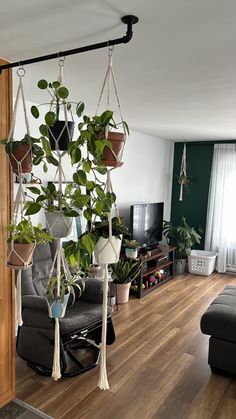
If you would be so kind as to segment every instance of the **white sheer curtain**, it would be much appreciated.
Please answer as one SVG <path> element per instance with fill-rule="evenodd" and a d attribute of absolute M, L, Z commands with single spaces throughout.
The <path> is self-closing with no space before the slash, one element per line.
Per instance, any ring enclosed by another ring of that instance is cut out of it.
<path fill-rule="evenodd" d="M 224 273 L 228 270 L 236 271 L 236 144 L 222 144 L 214 146 L 214 151 L 208 201 L 207 221 L 206 225 L 205 250 L 217 251 L 218 255 L 217 270 Z"/>

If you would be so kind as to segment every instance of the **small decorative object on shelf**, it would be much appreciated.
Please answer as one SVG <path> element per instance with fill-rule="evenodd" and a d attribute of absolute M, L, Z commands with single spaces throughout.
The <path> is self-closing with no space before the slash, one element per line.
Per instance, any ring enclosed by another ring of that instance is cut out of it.
<path fill-rule="evenodd" d="M 174 262 L 175 246 L 159 246 L 157 251 L 149 252 L 149 256 L 145 255 L 140 259 L 141 267 L 141 273 L 139 277 L 137 277 L 131 289 L 135 293 L 138 298 L 141 298 L 149 292 L 153 291 L 155 289 L 159 286 L 174 278 L 173 266 Z"/>

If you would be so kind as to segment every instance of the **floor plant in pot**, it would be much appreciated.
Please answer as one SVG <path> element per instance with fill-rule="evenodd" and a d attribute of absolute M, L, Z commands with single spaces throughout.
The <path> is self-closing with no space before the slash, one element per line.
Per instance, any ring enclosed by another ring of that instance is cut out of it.
<path fill-rule="evenodd" d="M 113 271 L 112 275 L 115 294 L 117 298 L 117 303 L 120 304 L 127 303 L 129 299 L 129 293 L 132 280 L 133 281 L 140 275 L 141 269 L 141 261 L 136 261 L 120 259 L 116 264 L 111 265 L 112 271 Z"/>
<path fill-rule="evenodd" d="M 10 224 L 8 228 L 10 234 L 8 239 L 9 247 L 8 266 L 14 266 L 18 268 L 18 269 L 22 269 L 32 263 L 32 258 L 35 244 L 44 244 L 48 242 L 52 241 L 52 236 L 46 232 L 43 228 L 41 223 L 34 227 L 28 219 L 24 218 L 16 225 Z"/>
<path fill-rule="evenodd" d="M 58 150 L 65 151 L 68 147 L 68 143 L 72 140 L 74 131 L 74 119 L 72 110 L 74 105 L 74 112 L 79 118 L 82 114 L 84 109 L 84 104 L 80 101 L 78 102 L 68 101 L 69 93 L 68 87 L 58 81 L 49 82 L 43 79 L 38 82 L 39 89 L 47 91 L 49 95 L 49 102 L 42 104 L 43 105 L 48 105 L 49 109 L 44 116 L 44 123 L 40 125 L 39 130 L 42 137 L 49 140 L 52 150 Z M 37 120 L 40 115 L 40 111 L 39 106 L 31 106 L 31 113 Z"/>
<path fill-rule="evenodd" d="M 185 218 L 186 217 L 182 217 L 180 224 L 176 226 L 170 222 L 164 221 L 163 226 L 163 233 L 168 240 L 169 244 L 176 246 L 175 259 L 175 273 L 181 273 L 185 272 L 186 268 L 187 258 L 190 254 L 191 250 L 195 245 L 200 243 L 201 238 L 200 231 L 195 230 L 194 227 L 189 226 Z"/>

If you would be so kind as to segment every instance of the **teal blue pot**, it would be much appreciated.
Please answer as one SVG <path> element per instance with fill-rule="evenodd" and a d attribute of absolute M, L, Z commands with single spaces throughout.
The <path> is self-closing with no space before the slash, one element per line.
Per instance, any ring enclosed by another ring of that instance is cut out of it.
<path fill-rule="evenodd" d="M 133 249 L 135 248 L 130 248 L 126 247 L 125 250 L 126 257 L 132 259 L 136 259 L 138 255 L 138 250 L 137 248 Z"/>
<path fill-rule="evenodd" d="M 50 318 L 57 318 L 59 319 L 64 317 L 65 315 L 67 304 L 69 299 L 70 293 L 67 294 L 66 293 L 63 300 L 57 299 L 56 299 L 51 303 L 47 300 L 49 315 Z"/>

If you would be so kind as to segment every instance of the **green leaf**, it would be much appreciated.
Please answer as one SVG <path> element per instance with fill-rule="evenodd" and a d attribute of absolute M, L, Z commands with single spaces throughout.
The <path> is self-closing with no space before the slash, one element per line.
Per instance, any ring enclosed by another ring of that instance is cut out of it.
<path fill-rule="evenodd" d="M 39 188 L 35 187 L 28 187 L 27 189 L 29 190 L 34 194 L 40 195 L 41 194 L 41 190 Z"/>
<path fill-rule="evenodd" d="M 34 118 L 38 119 L 39 117 L 39 111 L 37 107 L 36 106 L 32 106 L 31 109 L 31 113 L 34 117 Z"/>
<path fill-rule="evenodd" d="M 47 89 L 48 85 L 47 81 L 43 79 L 38 82 L 38 87 L 43 90 Z"/>
<path fill-rule="evenodd" d="M 64 211 L 64 215 L 68 217 L 78 217 L 80 214 L 75 210 L 67 210 L 69 211 Z"/>
<path fill-rule="evenodd" d="M 48 129 L 46 125 L 45 124 L 41 124 L 43 125 L 40 125 L 39 130 L 41 135 L 45 137 L 48 137 Z"/>
<path fill-rule="evenodd" d="M 80 170 L 77 171 L 77 172 L 73 174 L 73 178 L 74 182 L 78 184 L 79 185 L 86 186 L 87 179 L 86 177 L 86 173 L 84 171 Z"/>
<path fill-rule="evenodd" d="M 58 89 L 60 85 L 60 82 L 58 81 L 53 81 L 51 85 L 54 89 Z"/>
<path fill-rule="evenodd" d="M 46 163 L 43 164 L 43 169 L 44 173 L 47 173 L 48 172 L 48 168 Z"/>
<path fill-rule="evenodd" d="M 103 209 L 103 205 L 101 201 L 97 201 L 96 204 L 96 210 L 98 214 L 102 214 L 101 213 Z"/>
<path fill-rule="evenodd" d="M 86 160 L 86 161 L 83 162 L 83 170 L 88 173 L 90 172 L 91 166 L 91 162 Z"/>
<path fill-rule="evenodd" d="M 100 165 L 96 167 L 94 167 L 94 170 L 103 175 L 105 175 L 107 172 L 107 168 L 105 166 L 101 165 Z"/>
<path fill-rule="evenodd" d="M 108 110 L 104 112 L 103 112 L 100 117 L 101 123 L 101 125 L 105 128 L 109 123 L 112 118 L 113 114 L 113 112 Z"/>
<path fill-rule="evenodd" d="M 50 126 L 54 125 L 57 119 L 56 114 L 54 112 L 50 111 L 46 113 L 45 117 L 45 121 L 48 126 Z"/>
<path fill-rule="evenodd" d="M 85 105 L 84 104 L 83 102 L 79 102 L 76 107 L 76 113 L 78 117 L 81 117 L 84 110 Z"/>
<path fill-rule="evenodd" d="M 66 99 L 68 97 L 69 93 L 68 89 L 66 87 L 62 86 L 58 88 L 57 91 L 57 95 L 62 99 Z"/>
<path fill-rule="evenodd" d="M 30 205 L 25 213 L 25 215 L 31 215 L 35 214 L 39 212 L 41 208 L 41 206 L 39 202 L 34 202 L 31 204 Z"/>
<path fill-rule="evenodd" d="M 123 124 L 125 132 L 129 135 L 130 135 L 130 133 L 128 125 L 124 120 L 123 123 Z"/>
<path fill-rule="evenodd" d="M 81 239 L 81 243 L 84 248 L 88 251 L 90 255 L 93 253 L 94 249 L 94 243 L 90 235 L 88 234 L 84 234 Z"/>
<path fill-rule="evenodd" d="M 45 152 L 47 158 L 48 157 L 52 155 L 52 153 L 50 143 L 45 137 L 41 137 L 42 145 L 43 148 Z"/>
<path fill-rule="evenodd" d="M 72 165 L 80 162 L 81 158 L 81 152 L 79 148 L 75 148 L 77 149 L 73 149 L 70 153 Z"/>
<path fill-rule="evenodd" d="M 59 164 L 57 160 L 56 161 L 56 157 L 55 159 L 52 155 L 47 157 L 46 158 L 49 164 L 50 163 L 54 165 L 54 166 L 58 166 Z"/>

